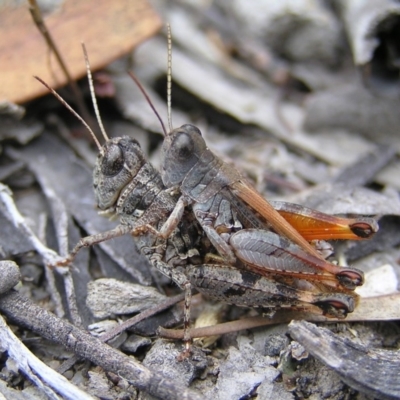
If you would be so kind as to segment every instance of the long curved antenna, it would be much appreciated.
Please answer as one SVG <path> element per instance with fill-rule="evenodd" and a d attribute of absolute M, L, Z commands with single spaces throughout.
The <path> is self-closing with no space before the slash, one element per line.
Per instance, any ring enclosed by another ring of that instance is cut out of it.
<path fill-rule="evenodd" d="M 173 130 L 172 121 L 171 101 L 172 85 L 171 81 L 172 79 L 172 40 L 171 29 L 170 24 L 167 24 L 167 31 L 168 51 L 167 74 L 167 114 L 169 130 L 171 131 Z"/>
<path fill-rule="evenodd" d="M 104 128 L 100 115 L 94 90 L 93 81 L 90 66 L 88 55 L 84 43 L 81 43 L 82 46 L 86 64 L 87 74 L 89 85 L 93 106 L 98 124 L 100 128 L 102 134 L 105 140 L 108 141 L 109 139 Z"/>
<path fill-rule="evenodd" d="M 164 135 L 165 137 L 167 133 L 164 123 L 156 109 L 153 104 L 150 98 L 142 85 L 139 80 L 132 71 L 128 71 L 128 73 L 135 83 L 144 96 L 150 106 L 158 119 L 161 125 Z"/>
<path fill-rule="evenodd" d="M 100 144 L 96 136 L 90 127 L 85 121 L 68 103 L 52 88 L 40 78 L 36 76 L 33 77 L 36 79 L 48 89 L 65 107 L 85 126 L 91 135 L 101 155 L 102 154 L 103 154 L 102 146 Z"/>
<path fill-rule="evenodd" d="M 167 80 L 167 106 L 168 126 L 170 131 L 174 130 L 173 129 L 172 125 L 171 100 L 171 91 L 172 61 L 172 48 L 171 29 L 169 24 L 167 24 L 168 50 L 168 57 Z M 164 123 L 147 93 L 137 77 L 136 77 L 134 73 L 128 70 L 128 73 L 144 96 L 146 100 L 152 109 L 159 121 L 161 126 L 165 137 L 168 134 Z"/>

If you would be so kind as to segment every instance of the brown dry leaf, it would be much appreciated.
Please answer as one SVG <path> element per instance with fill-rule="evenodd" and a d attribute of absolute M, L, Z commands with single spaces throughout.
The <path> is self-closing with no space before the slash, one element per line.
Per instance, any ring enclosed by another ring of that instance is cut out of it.
<path fill-rule="evenodd" d="M 85 75 L 85 64 L 80 42 L 84 42 L 87 48 L 93 70 L 100 68 L 133 49 L 136 45 L 155 33 L 161 26 L 161 20 L 146 0 L 119 0 L 115 1 L 95 0 L 80 1 L 76 0 L 66 0 L 59 10 L 45 18 L 45 22 L 67 65 L 73 80 Z M 32 76 L 37 75 L 53 87 L 64 85 L 66 80 L 55 60 L 54 56 L 50 54 L 44 39 L 34 24 L 27 5 L 16 8 L 4 8 L 0 10 L 0 57 L 1 73 L 0 100 L 7 100 L 17 103 L 21 103 L 47 93 L 47 89 L 38 83 Z"/>

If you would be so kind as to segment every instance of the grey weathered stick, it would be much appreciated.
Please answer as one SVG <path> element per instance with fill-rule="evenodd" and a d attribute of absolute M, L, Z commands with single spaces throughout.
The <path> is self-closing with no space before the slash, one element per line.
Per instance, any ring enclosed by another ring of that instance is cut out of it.
<path fill-rule="evenodd" d="M 0 294 L 4 293 L 11 289 L 16 285 L 17 285 L 21 278 L 20 271 L 17 264 L 12 261 L 0 261 L 0 277 L 1 275 L 0 284 Z"/>
<path fill-rule="evenodd" d="M 51 188 L 49 185 L 42 185 L 42 189 L 49 203 L 53 218 L 60 256 L 65 256 L 69 254 L 68 243 L 68 214 L 64 203 Z M 66 296 L 66 302 L 71 321 L 75 326 L 83 327 L 83 322 L 79 312 L 77 304 L 74 284 L 71 272 L 69 268 L 60 268 L 58 271 L 62 277 Z"/>
<path fill-rule="evenodd" d="M 332 368 L 338 373 L 345 382 L 355 389 L 375 398 L 392 400 L 400 398 L 400 377 L 399 373 L 400 365 L 400 356 L 398 351 L 383 350 L 375 349 L 356 344 L 349 340 L 338 337 L 328 330 L 304 321 L 292 321 L 289 326 L 290 335 L 297 341 L 305 347 L 307 351 L 318 359 Z"/>
<path fill-rule="evenodd" d="M 15 361 L 20 371 L 31 381 L 50 399 L 58 400 L 60 393 L 65 399 L 76 400 L 74 399 L 89 400 L 94 398 L 87 394 L 71 383 L 64 377 L 49 367 L 30 352 L 13 333 L 0 315 L 0 335 L 1 351 L 7 351 L 8 355 Z"/>
<path fill-rule="evenodd" d="M 158 398 L 167 399 L 176 399 L 178 392 L 181 399 L 200 399 L 199 395 L 182 386 L 178 383 L 174 383 L 160 375 L 156 375 L 136 361 L 133 357 L 129 357 L 105 344 L 66 321 L 58 318 L 51 313 L 34 304 L 14 291 L 10 291 L 0 297 L 0 312 L 17 325 L 31 330 L 47 339 L 62 345 L 79 356 L 92 362 L 106 370 L 117 374 L 139 389 L 145 391 Z"/>
<path fill-rule="evenodd" d="M 44 265 L 44 270 L 47 288 L 50 294 L 50 297 L 53 303 L 53 310 L 54 314 L 61 318 L 65 317 L 65 312 L 62 298 L 60 293 L 58 290 L 55 277 L 54 270 L 48 266 Z M 46 243 L 46 235 L 47 229 L 48 219 L 46 214 L 42 214 L 39 219 L 38 238 L 44 243 Z"/>
<path fill-rule="evenodd" d="M 54 251 L 44 245 L 29 227 L 23 217 L 19 212 L 13 200 L 10 190 L 4 185 L 0 184 L 0 204 L 7 212 L 8 219 L 17 227 L 18 227 L 32 244 L 32 245 L 42 258 L 45 265 L 54 265 L 56 261 L 60 258 Z M 70 311 L 70 315 L 73 316 L 74 322 L 81 324 L 81 319 L 78 313 L 75 298 L 74 288 L 71 275 L 67 268 L 64 271 L 64 284 L 68 299 L 68 304 Z M 46 195 L 50 200 L 51 205 L 55 208 L 54 201 L 55 193 L 45 188 Z M 59 233 L 61 236 L 67 228 L 58 227 Z M 60 214 L 66 219 L 66 213 L 65 211 Z M 63 226 L 62 221 L 58 225 Z M 64 252 L 68 252 L 66 248 Z"/>
<path fill-rule="evenodd" d="M 125 321 L 112 330 L 105 333 L 98 338 L 104 343 L 108 343 L 107 342 L 128 329 L 133 326 L 146 319 L 166 309 L 183 300 L 186 294 L 182 293 L 178 295 L 168 299 L 164 301 L 160 304 L 156 306 L 146 310 Z M 74 363 L 78 361 L 78 357 L 75 356 L 65 361 L 58 369 L 58 372 L 63 373 L 72 367 Z"/>
<path fill-rule="evenodd" d="M 45 246 L 32 231 L 26 223 L 25 219 L 21 215 L 16 207 L 14 202 L 12 198 L 12 193 L 8 187 L 0 183 L 0 205 L 3 209 L 7 211 L 7 216 L 10 221 L 23 233 L 32 244 L 34 248 L 42 258 L 44 263 L 50 265 L 54 265 L 60 258 L 57 253 L 50 249 Z"/>

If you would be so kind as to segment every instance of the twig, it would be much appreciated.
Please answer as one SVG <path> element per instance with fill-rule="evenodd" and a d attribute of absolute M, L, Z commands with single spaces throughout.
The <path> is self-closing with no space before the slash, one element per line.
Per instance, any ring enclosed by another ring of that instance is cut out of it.
<path fill-rule="evenodd" d="M 44 263 L 50 265 L 54 265 L 62 258 L 54 251 L 46 247 L 32 231 L 27 224 L 25 220 L 19 212 L 12 198 L 12 194 L 8 187 L 0 183 L 0 207 L 7 211 L 3 214 L 5 214 L 11 223 L 21 231 L 31 243 L 33 247 L 41 257 Z"/>
<path fill-rule="evenodd" d="M 304 321 L 292 321 L 289 326 L 289 332 L 291 337 L 303 345 L 308 352 L 335 371 L 341 378 L 345 382 L 353 388 L 366 394 L 372 398 L 387 399 L 396 399 L 400 398 L 400 376 L 398 372 L 400 367 L 400 357 L 397 350 L 372 349 L 370 346 L 365 346 L 337 336 L 327 329 L 320 328 Z"/>
<path fill-rule="evenodd" d="M 32 244 L 32 245 L 42 258 L 45 265 L 56 265 L 56 262 L 60 260 L 61 257 L 54 251 L 43 244 L 40 240 L 32 231 L 27 224 L 25 220 L 19 212 L 12 198 L 10 190 L 4 185 L 0 183 L 0 207 L 4 208 L 6 212 L 4 213 L 13 225 L 21 231 Z M 70 314 L 75 323 L 80 325 L 82 322 L 78 312 L 76 303 L 73 283 L 71 275 L 68 269 L 64 268 L 59 270 L 64 273 L 64 282 Z M 43 185 L 47 197 L 54 202 L 55 194 Z M 60 233 L 62 236 L 63 232 Z"/>
<path fill-rule="evenodd" d="M 31 302 L 14 291 L 10 291 L 0 297 L 0 310 L 6 317 L 19 326 L 29 329 L 47 339 L 60 344 L 77 355 L 90 361 L 108 371 L 112 372 L 125 379 L 140 390 L 145 391 L 158 398 L 167 399 L 176 399 L 178 394 L 181 399 L 201 399 L 198 394 L 159 374 L 156 375 L 138 362 L 133 357 L 129 357 L 107 345 L 64 320 L 59 319 L 54 315 Z"/>
<path fill-rule="evenodd" d="M 19 370 L 31 381 L 50 399 L 59 400 L 58 393 L 66 399 L 74 400 L 76 399 L 89 400 L 94 398 L 87 394 L 71 383 L 64 377 L 46 365 L 36 357 L 24 346 L 7 325 L 0 315 L 0 341 L 2 351 L 7 351 L 8 355 L 16 362 Z"/>
<path fill-rule="evenodd" d="M 64 310 L 62 298 L 57 288 L 54 271 L 55 270 L 44 264 L 44 270 L 47 287 L 47 289 L 50 293 L 50 297 L 54 305 L 53 311 L 57 316 L 61 318 L 65 316 L 65 310 Z M 42 213 L 39 217 L 39 223 L 38 236 L 42 243 L 45 243 L 47 223 L 48 219 L 46 214 Z"/>
<path fill-rule="evenodd" d="M 68 214 L 64 203 L 48 185 L 42 184 L 42 189 L 49 203 L 51 211 L 52 212 L 60 256 L 64 257 L 69 254 L 68 245 Z M 75 326 L 83 327 L 82 319 L 79 313 L 76 298 L 75 290 L 71 272 L 69 268 L 58 268 L 57 271 L 62 276 L 68 310 L 71 321 Z"/>
<path fill-rule="evenodd" d="M 144 311 L 137 315 L 125 321 L 110 331 L 99 337 L 102 342 L 107 342 L 126 330 L 144 320 L 172 306 L 181 301 L 185 299 L 185 292 L 180 294 L 163 301 L 162 303 L 156 306 Z"/>
<path fill-rule="evenodd" d="M 1 275 L 0 284 L 0 294 L 4 293 L 11 289 L 16 285 L 17 285 L 21 278 L 20 271 L 17 264 L 12 261 L 0 261 L 0 277 Z"/>
<path fill-rule="evenodd" d="M 55 42 L 52 37 L 51 33 L 47 28 L 36 0 L 29 0 L 29 10 L 31 14 L 33 20 L 35 24 L 45 40 L 49 48 L 54 54 L 67 80 L 67 81 L 73 92 L 77 106 L 83 118 L 87 121 L 90 126 L 95 126 L 92 122 L 92 118 L 85 105 L 82 94 L 78 86 L 71 76 L 64 60 Z"/>
<path fill-rule="evenodd" d="M 193 338 L 213 336 L 218 335 L 222 335 L 227 333 L 236 332 L 241 330 L 250 329 L 257 327 L 287 322 L 293 320 L 293 316 L 290 312 L 281 318 L 275 318 L 271 319 L 263 317 L 254 317 L 242 319 L 211 326 L 190 329 L 190 337 Z M 158 330 L 158 334 L 162 337 L 170 339 L 183 339 L 184 329 L 177 330 L 175 329 L 166 329 L 161 326 Z"/>
<path fill-rule="evenodd" d="M 170 298 L 156 306 L 144 311 L 133 317 L 125 321 L 117 327 L 102 335 L 98 338 L 104 343 L 108 343 L 107 342 L 126 330 L 144 320 L 158 313 L 163 311 L 168 308 L 181 301 L 184 300 L 185 295 L 186 294 L 182 293 L 178 295 Z M 70 369 L 79 359 L 78 357 L 74 356 L 64 362 L 58 369 L 58 373 L 63 373 Z"/>
<path fill-rule="evenodd" d="M 304 320 L 318 322 L 339 322 L 362 321 L 377 321 L 400 320 L 400 310 L 398 306 L 400 302 L 400 293 L 396 293 L 388 295 L 365 298 L 361 298 L 358 306 L 354 312 L 348 315 L 346 319 L 328 318 L 322 315 L 296 311 L 282 310 L 277 311 L 272 318 L 262 317 L 253 317 L 206 327 L 190 329 L 190 337 L 193 338 L 219 335 L 257 327 L 285 323 L 295 320 Z M 183 330 L 179 330 L 159 328 L 158 333 L 161 337 L 172 339 L 183 339 Z"/>

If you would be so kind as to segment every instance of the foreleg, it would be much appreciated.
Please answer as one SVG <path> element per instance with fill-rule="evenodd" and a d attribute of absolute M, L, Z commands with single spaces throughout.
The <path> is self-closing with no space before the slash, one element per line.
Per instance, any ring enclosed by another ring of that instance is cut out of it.
<path fill-rule="evenodd" d="M 55 266 L 66 266 L 72 263 L 75 258 L 77 254 L 81 249 L 115 238 L 131 233 L 131 228 L 126 225 L 118 225 L 117 227 L 111 230 L 93 235 L 82 238 L 72 250 L 67 257 L 57 262 Z"/>

